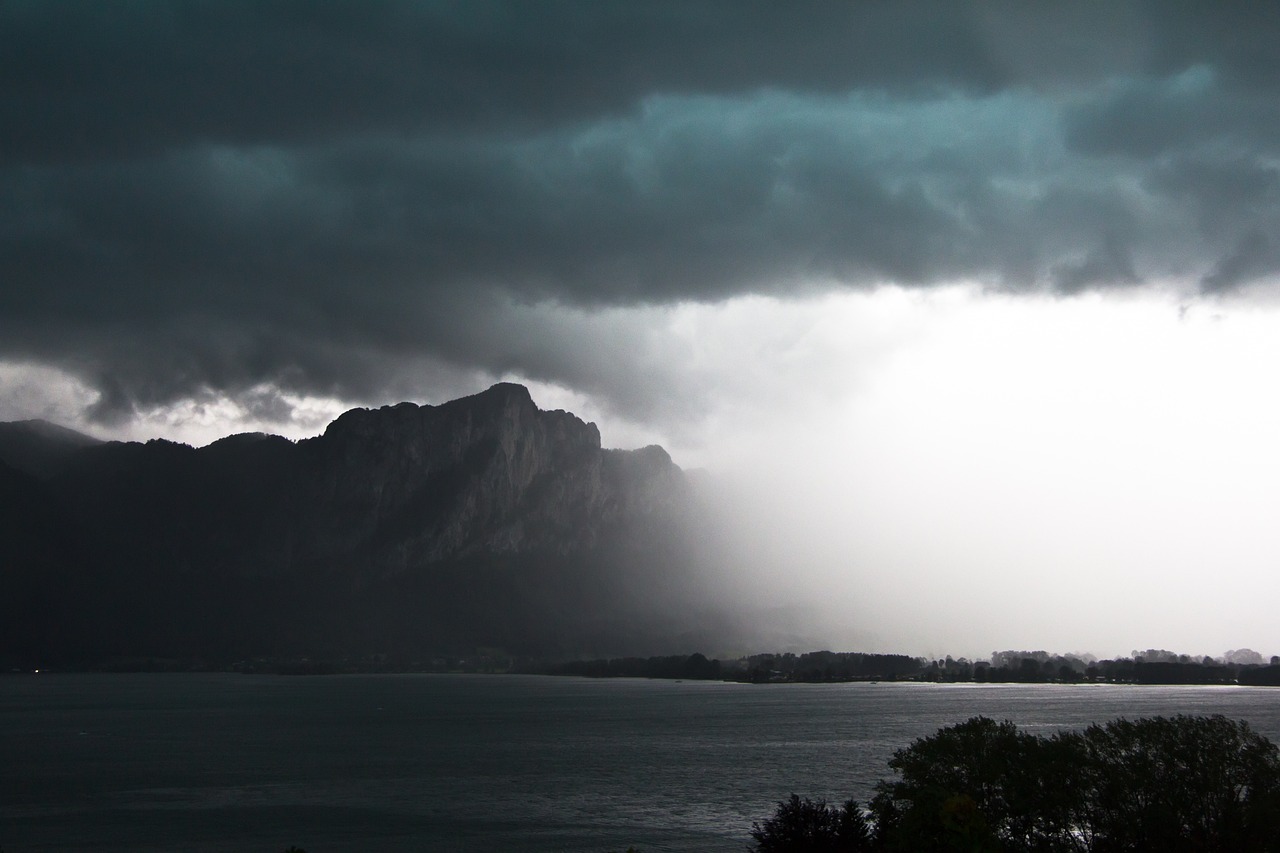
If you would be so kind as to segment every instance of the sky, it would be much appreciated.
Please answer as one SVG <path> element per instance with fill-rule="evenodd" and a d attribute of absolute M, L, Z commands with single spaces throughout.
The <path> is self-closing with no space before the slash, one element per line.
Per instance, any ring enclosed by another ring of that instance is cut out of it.
<path fill-rule="evenodd" d="M 436 404 L 504 380 L 528 384 L 537 402 L 597 422 L 608 447 L 661 443 L 685 469 L 706 469 L 734 501 L 723 570 L 745 598 L 799 608 L 808 629 L 844 648 L 981 656 L 1006 647 L 1114 655 L 1148 647 L 1217 655 L 1240 646 L 1280 654 L 1279 407 L 1273 377 L 1280 360 L 1280 17 L 1263 3 L 1154 3 L 518 2 L 6 2 L 0 9 L 0 420 L 44 418 L 106 438 L 207 441 L 241 430 L 312 436 L 343 409 L 409 400 Z"/>

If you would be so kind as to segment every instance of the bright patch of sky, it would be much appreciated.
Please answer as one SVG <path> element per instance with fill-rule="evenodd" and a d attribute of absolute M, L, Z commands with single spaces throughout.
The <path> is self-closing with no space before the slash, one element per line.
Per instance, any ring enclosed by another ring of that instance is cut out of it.
<path fill-rule="evenodd" d="M 690 354 L 684 373 L 709 394 L 706 416 L 657 431 L 612 419 L 584 397 L 563 397 L 535 387 L 538 400 L 554 399 L 601 422 L 606 445 L 661 441 L 683 465 L 705 467 L 731 482 L 744 543 L 733 569 L 757 580 L 759 599 L 828 600 L 830 627 L 861 647 L 985 655 L 997 647 L 1073 649 L 1086 638 L 1096 653 L 1110 655 L 1153 646 L 1219 654 L 1229 647 L 1280 648 L 1270 604 L 1280 592 L 1280 538 L 1273 525 L 1280 471 L 1280 401 L 1270 391 L 1270 366 L 1280 362 L 1279 312 L 1255 303 L 1181 303 L 1174 292 L 1067 298 L 983 295 L 970 286 L 926 292 L 890 289 L 797 301 L 745 297 L 720 306 L 683 306 L 671 312 L 667 327 L 674 348 Z"/>
<path fill-rule="evenodd" d="M 514 373 L 491 378 L 526 381 L 541 408 L 564 408 L 600 425 L 606 447 L 662 443 L 685 468 L 706 468 L 737 497 L 731 511 L 743 544 L 732 564 L 748 595 L 763 601 L 828 602 L 831 638 L 885 650 L 985 655 L 993 648 L 1089 649 L 1105 656 L 1160 645 L 1196 654 L 1241 647 L 1280 651 L 1272 604 L 1280 593 L 1280 537 L 1274 525 L 1280 471 L 1280 401 L 1273 392 L 1272 369 L 1280 360 L 1280 308 L 1253 300 L 1182 301 L 1174 290 L 1068 297 L 994 295 L 961 285 L 928 291 L 891 288 L 794 300 L 744 296 L 720 304 L 557 314 L 567 333 L 607 336 L 610 328 L 643 327 L 655 382 L 683 400 L 662 419 L 641 422 L 618 416 L 604 398 Z M 346 405 L 340 400 L 284 395 L 262 387 L 259 395 L 288 405 L 258 412 L 214 396 L 148 412 L 103 437 L 164 437 L 200 444 L 234 431 L 261 430 L 299 436 L 317 433 Z M 0 391 L 9 409 L 72 424 L 93 393 L 62 374 L 7 365 L 0 372 Z"/>

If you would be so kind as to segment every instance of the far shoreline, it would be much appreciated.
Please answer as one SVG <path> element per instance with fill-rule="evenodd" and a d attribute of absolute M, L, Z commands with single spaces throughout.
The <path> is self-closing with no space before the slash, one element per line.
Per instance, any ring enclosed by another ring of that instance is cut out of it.
<path fill-rule="evenodd" d="M 484 655 L 436 656 L 426 660 L 406 660 L 384 655 L 327 659 L 304 657 L 260 657 L 218 665 L 202 661 L 163 657 L 119 658 L 94 663 L 53 666 L 7 666 L 0 675 L 166 673 L 233 673 L 255 675 L 306 676 L 374 674 L 443 674 L 536 675 L 593 679 L 629 678 L 671 681 L 703 681 L 756 684 L 834 684 L 1017 685 L 1040 684 L 1059 685 L 1280 687 L 1280 666 L 1273 657 L 1272 663 L 1233 663 L 1216 659 L 1148 660 L 1142 656 L 1097 661 L 1038 652 L 995 652 L 989 662 L 947 658 L 933 661 L 901 655 L 849 652 L 765 653 L 722 660 L 700 654 L 570 660 L 511 656 L 488 649 Z"/>

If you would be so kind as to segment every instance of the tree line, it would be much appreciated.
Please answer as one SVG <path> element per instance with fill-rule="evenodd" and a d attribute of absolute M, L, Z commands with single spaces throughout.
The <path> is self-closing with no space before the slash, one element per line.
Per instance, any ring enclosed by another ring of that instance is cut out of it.
<path fill-rule="evenodd" d="M 1013 724 L 978 716 L 919 740 L 896 752 L 888 764 L 898 778 L 879 782 L 875 795 L 865 807 L 850 799 L 839 806 L 792 795 L 768 819 L 754 824 L 751 835 L 756 853 L 852 853 L 856 851 L 965 851 L 969 853 L 1108 853 L 1160 850 L 1169 853 L 1242 853 L 1280 851 L 1280 756 L 1275 745 L 1243 723 L 1220 716 L 1179 716 L 1116 721 L 1043 737 L 1022 732 Z"/>
<path fill-rule="evenodd" d="M 702 654 L 586 660 L 525 667 L 524 671 L 593 677 L 633 677 L 718 680 L 758 683 L 779 682 L 809 683 L 905 680 L 944 683 L 1083 683 L 1087 682 L 1190 685 L 1233 684 L 1280 687 L 1280 658 L 1273 657 L 1270 664 L 1207 657 L 1195 658 L 1161 650 L 1134 653 L 1133 657 L 1099 660 L 1086 656 L 1048 654 L 1043 651 L 997 651 L 987 661 L 962 658 L 930 659 L 897 654 L 825 651 L 759 654 L 728 660 L 709 659 Z"/>

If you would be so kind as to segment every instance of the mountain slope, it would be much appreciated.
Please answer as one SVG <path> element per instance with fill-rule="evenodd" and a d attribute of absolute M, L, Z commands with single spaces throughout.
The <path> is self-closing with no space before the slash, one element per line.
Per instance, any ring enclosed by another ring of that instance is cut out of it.
<path fill-rule="evenodd" d="M 76 450 L 102 443 L 97 439 L 83 434 L 39 419 L 0 423 L 0 463 L 40 478 L 49 476 L 59 470 L 61 466 Z"/>
<path fill-rule="evenodd" d="M 701 618 L 690 550 L 692 496 L 682 473 L 659 447 L 635 451 L 603 450 L 597 428 L 565 412 L 539 410 L 521 385 L 500 384 L 478 395 L 435 406 L 402 405 L 346 412 L 317 438 L 296 442 L 268 435 L 235 435 L 199 449 L 168 442 L 83 444 L 39 469 L 44 477 L 13 480 L 13 489 L 39 491 L 58 527 L 52 539 L 74 544 L 61 550 L 27 545 L 25 553 L 41 553 L 43 564 L 13 551 L 4 570 L 10 588 L 57 600 L 42 579 L 63 578 L 66 605 L 28 636 L 0 635 L 0 654 L 24 662 L 56 649 L 69 662 L 84 664 L 117 657 L 160 656 L 220 662 L 242 657 L 395 655 L 406 660 L 497 646 L 513 653 L 561 656 L 655 652 L 697 629 Z M 13 597 L 0 607 L 11 615 L 24 605 Z"/>

